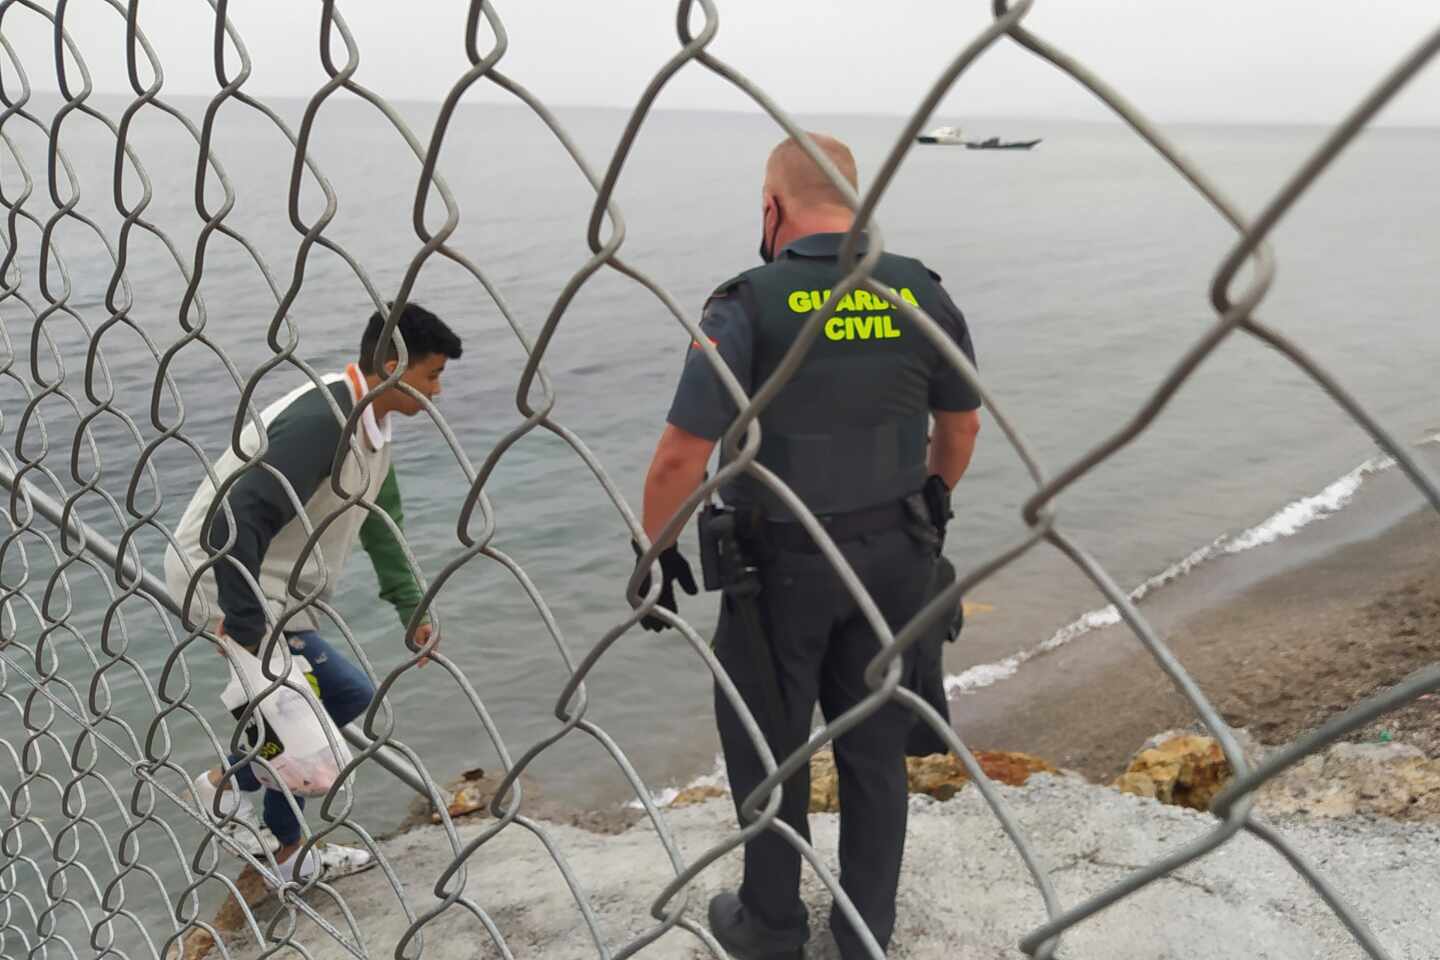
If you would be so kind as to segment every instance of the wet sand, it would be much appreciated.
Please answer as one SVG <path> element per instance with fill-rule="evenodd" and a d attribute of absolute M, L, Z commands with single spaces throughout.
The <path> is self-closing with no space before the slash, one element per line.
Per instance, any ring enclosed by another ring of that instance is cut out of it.
<path fill-rule="evenodd" d="M 1376 536 L 1342 546 L 1292 570 L 1279 573 L 1166 624 L 1163 610 L 1153 615 L 1161 637 L 1227 723 L 1247 729 L 1263 743 L 1285 743 L 1361 699 L 1440 659 L 1440 516 L 1429 510 L 1414 514 Z M 1105 782 L 1122 770 L 1132 752 L 1154 733 L 1195 724 L 1199 716 L 1134 634 L 1124 625 L 1103 629 L 1026 663 L 1015 678 L 951 699 L 951 717 L 969 746 L 1030 752 Z M 1440 756 L 1440 695 L 1415 702 L 1354 735 L 1353 739 L 1375 739 L 1384 734 L 1419 746 L 1429 756 Z"/>

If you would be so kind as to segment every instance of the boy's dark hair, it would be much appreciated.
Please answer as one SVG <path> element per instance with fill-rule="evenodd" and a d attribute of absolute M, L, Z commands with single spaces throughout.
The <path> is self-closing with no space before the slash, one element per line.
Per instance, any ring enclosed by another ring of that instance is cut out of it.
<path fill-rule="evenodd" d="M 461 340 L 446 323 L 429 311 L 414 303 L 407 303 L 399 317 L 397 326 L 407 350 L 409 363 L 413 365 L 428 355 L 442 354 L 451 359 L 458 359 L 462 353 Z M 378 374 L 382 371 L 374 365 L 374 356 L 391 304 L 386 304 L 386 311 L 377 311 L 370 317 L 361 340 L 358 366 L 364 374 Z M 382 364 L 399 358 L 392 338 L 383 351 Z"/>

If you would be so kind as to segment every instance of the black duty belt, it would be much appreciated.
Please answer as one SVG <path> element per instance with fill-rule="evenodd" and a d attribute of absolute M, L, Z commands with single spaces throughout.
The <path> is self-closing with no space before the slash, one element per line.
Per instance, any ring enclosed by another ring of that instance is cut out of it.
<path fill-rule="evenodd" d="M 818 519 L 833 541 L 838 543 L 884 532 L 904 530 L 911 519 L 903 501 L 894 501 L 877 506 L 841 514 L 817 515 Z M 801 522 L 772 521 L 766 524 L 766 537 L 771 547 L 796 552 L 819 552 L 819 547 Z"/>

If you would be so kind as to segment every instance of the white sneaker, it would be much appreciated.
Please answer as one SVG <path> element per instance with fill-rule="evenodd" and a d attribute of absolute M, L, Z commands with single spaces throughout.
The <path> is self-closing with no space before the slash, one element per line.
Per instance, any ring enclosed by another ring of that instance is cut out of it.
<path fill-rule="evenodd" d="M 318 874 L 321 881 L 328 882 L 363 872 L 377 865 L 377 860 L 368 849 L 323 843 L 310 851 L 297 870 L 294 863 L 299 851 L 286 860 L 277 862 L 281 879 L 287 882 L 293 880 L 303 883 L 311 881 Z"/>
<path fill-rule="evenodd" d="M 209 780 L 209 771 L 204 771 L 192 781 L 191 793 L 207 819 L 231 848 L 231 853 L 238 849 L 260 860 L 267 851 L 275 849 L 279 845 L 271 830 L 261 823 L 250 800 L 232 786 L 220 796 L 219 806 L 222 816 L 233 814 L 233 819 L 223 823 L 215 818 L 217 788 Z"/>

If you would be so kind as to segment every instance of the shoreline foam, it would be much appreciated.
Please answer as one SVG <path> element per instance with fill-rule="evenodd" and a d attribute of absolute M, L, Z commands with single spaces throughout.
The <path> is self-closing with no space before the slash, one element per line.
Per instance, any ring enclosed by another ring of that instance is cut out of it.
<path fill-rule="evenodd" d="M 1156 590 L 1182 578 L 1204 563 L 1222 557 L 1241 553 L 1291 537 L 1315 523 L 1335 516 L 1350 503 L 1369 477 L 1393 469 L 1397 463 L 1393 457 L 1379 454 L 1366 460 L 1316 493 L 1290 502 L 1259 523 L 1236 534 L 1222 534 L 1144 581 L 1127 594 L 1130 602 L 1137 602 Z M 951 697 L 987 687 L 1015 675 L 1023 664 L 1039 655 L 1053 650 L 1096 630 L 1119 623 L 1122 617 L 1114 603 L 1085 612 L 1062 627 L 1040 644 L 993 662 L 976 665 L 945 677 L 945 689 Z M 1421 447 L 1440 443 L 1440 433 L 1425 436 L 1416 446 Z"/>

